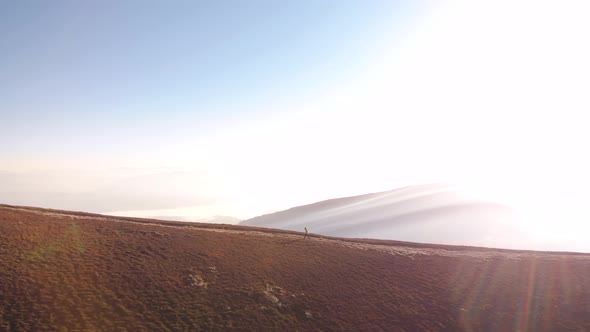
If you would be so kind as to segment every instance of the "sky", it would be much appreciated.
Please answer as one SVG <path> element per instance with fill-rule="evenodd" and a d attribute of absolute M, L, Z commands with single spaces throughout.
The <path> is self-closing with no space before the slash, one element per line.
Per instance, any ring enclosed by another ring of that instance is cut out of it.
<path fill-rule="evenodd" d="M 506 0 L 494 1 L 441 0 L 437 1 L 261 1 L 22 1 L 0 1 L 0 202 L 4 203 L 137 216 L 213 220 L 218 216 L 243 219 L 320 200 L 383 191 L 411 185 L 446 183 L 460 186 L 478 198 L 502 202 L 525 210 L 529 221 L 551 233 L 559 226 L 571 234 L 589 231 L 590 213 L 586 211 L 590 164 L 586 115 L 590 110 L 590 4 L 583 0 L 549 1 Z"/>

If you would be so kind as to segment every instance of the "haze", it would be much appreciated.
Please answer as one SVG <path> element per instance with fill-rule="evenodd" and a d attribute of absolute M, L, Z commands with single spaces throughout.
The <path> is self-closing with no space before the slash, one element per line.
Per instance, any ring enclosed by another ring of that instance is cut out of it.
<path fill-rule="evenodd" d="M 586 194 L 590 184 L 586 114 L 590 109 L 590 47 L 588 43 L 590 6 L 586 1 L 445 1 L 124 1 L 26 1 L 0 2 L 0 203 L 46 207 L 133 216 L 229 222 L 321 200 L 388 190 L 411 185 L 446 183 L 460 187 L 475 198 L 509 205 L 522 212 L 518 227 L 539 231 L 558 242 L 579 241 L 590 231 Z"/>

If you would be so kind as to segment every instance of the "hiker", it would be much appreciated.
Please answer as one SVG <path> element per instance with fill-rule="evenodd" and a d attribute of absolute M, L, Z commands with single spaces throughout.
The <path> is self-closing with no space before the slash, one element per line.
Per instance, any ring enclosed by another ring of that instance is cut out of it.
<path fill-rule="evenodd" d="M 308 231 L 306 227 L 304 227 L 305 230 L 304 239 L 308 238 L 309 239 L 310 239 Z"/>

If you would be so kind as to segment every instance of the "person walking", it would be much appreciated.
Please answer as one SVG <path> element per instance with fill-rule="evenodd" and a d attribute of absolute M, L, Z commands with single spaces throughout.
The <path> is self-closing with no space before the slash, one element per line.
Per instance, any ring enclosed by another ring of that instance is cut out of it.
<path fill-rule="evenodd" d="M 304 227 L 305 230 L 304 239 L 310 239 L 308 231 L 306 227 Z"/>

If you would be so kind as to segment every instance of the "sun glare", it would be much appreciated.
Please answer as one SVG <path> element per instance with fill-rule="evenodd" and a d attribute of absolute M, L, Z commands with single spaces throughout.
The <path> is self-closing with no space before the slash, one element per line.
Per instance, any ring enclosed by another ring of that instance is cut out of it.
<path fill-rule="evenodd" d="M 543 188 L 532 184 L 527 187 L 502 186 L 486 184 L 475 185 L 471 183 L 457 186 L 458 190 L 464 194 L 466 198 L 503 204 L 513 209 L 514 213 L 509 222 L 523 233 L 529 235 L 530 246 L 536 249 L 559 250 L 581 250 L 587 241 L 587 235 L 590 231 L 590 216 L 582 201 L 584 196 L 584 191 L 574 187 L 560 188 L 547 186 Z M 517 178 L 512 180 L 517 183 Z"/>

